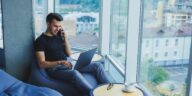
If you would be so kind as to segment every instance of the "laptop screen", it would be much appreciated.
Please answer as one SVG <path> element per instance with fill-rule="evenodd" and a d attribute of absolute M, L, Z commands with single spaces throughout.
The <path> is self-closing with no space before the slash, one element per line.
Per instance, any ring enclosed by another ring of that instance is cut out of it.
<path fill-rule="evenodd" d="M 78 59 L 74 69 L 79 69 L 90 64 L 93 57 L 97 49 L 98 48 L 94 48 L 94 49 L 89 50 L 85 52 L 81 53 Z"/>

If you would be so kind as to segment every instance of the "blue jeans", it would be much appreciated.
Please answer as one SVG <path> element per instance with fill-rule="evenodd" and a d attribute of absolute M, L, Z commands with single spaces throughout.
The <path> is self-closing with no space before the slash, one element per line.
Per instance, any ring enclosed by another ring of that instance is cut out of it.
<path fill-rule="evenodd" d="M 93 74 L 96 78 L 97 80 L 100 84 L 109 83 L 109 82 L 108 78 L 107 78 L 102 64 L 97 62 L 98 63 L 92 63 L 87 66 L 84 67 L 78 70 L 65 69 L 61 70 L 63 69 L 48 69 L 47 71 L 50 76 L 59 80 L 64 80 L 62 81 L 70 82 L 75 85 L 78 89 L 82 89 L 84 90 L 80 90 L 85 94 L 89 94 L 89 93 L 93 88 L 89 82 L 85 79 L 81 73 L 89 73 Z"/>

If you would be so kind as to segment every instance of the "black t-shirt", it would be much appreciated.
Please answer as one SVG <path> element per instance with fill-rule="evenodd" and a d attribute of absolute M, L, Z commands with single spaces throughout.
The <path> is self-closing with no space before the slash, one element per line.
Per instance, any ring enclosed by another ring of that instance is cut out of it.
<path fill-rule="evenodd" d="M 44 34 L 40 34 L 42 35 L 36 39 L 35 44 L 35 49 L 36 53 L 38 51 L 44 51 L 45 55 L 45 60 L 48 61 L 53 61 L 62 60 L 66 60 L 67 58 L 67 57 L 64 50 L 65 50 L 65 46 L 61 37 L 59 36 L 48 36 Z"/>

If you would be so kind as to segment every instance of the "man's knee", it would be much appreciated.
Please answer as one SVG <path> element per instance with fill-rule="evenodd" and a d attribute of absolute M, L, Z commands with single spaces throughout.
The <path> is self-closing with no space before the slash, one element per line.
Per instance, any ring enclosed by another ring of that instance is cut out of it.
<path fill-rule="evenodd" d="M 94 68 L 97 69 L 103 69 L 103 65 L 101 63 L 97 62 L 96 63 L 92 63 L 94 64 Z"/>
<path fill-rule="evenodd" d="M 72 73 L 73 76 L 76 77 L 80 75 L 80 72 L 76 70 L 73 70 Z"/>
<path fill-rule="evenodd" d="M 73 74 L 73 80 L 77 82 L 78 81 L 80 80 L 78 79 L 83 79 L 83 78 L 82 74 L 78 71 L 77 70 L 73 70 L 72 76 Z"/>

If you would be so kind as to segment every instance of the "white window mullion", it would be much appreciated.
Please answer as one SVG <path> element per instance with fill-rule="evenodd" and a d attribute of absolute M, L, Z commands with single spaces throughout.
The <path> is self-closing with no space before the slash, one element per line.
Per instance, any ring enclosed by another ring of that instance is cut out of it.
<path fill-rule="evenodd" d="M 189 66 L 187 75 L 186 86 L 187 84 L 186 89 L 186 96 L 190 96 L 192 93 L 192 80 L 191 82 L 192 78 L 192 51 L 190 51 L 190 55 L 189 62 Z M 192 49 L 192 37 L 191 40 L 191 45 L 190 50 Z"/>
<path fill-rule="evenodd" d="M 47 0 L 48 4 L 48 13 L 54 12 L 54 0 Z M 57 1 L 58 0 L 56 0 L 56 1 Z"/>
<path fill-rule="evenodd" d="M 100 39 L 99 44 L 99 53 L 104 56 L 107 54 L 109 54 L 109 46 L 110 34 L 109 36 L 110 30 L 110 18 L 111 12 L 110 14 L 111 10 L 111 0 L 100 0 L 100 6 L 101 4 L 100 11 L 100 22 L 99 26 L 100 24 L 100 28 L 99 39 L 100 37 L 99 41 Z M 105 64 L 105 70 L 109 70 L 109 64 Z"/>
<path fill-rule="evenodd" d="M 126 51 L 126 63 L 125 78 L 125 82 L 129 84 L 130 83 L 136 82 L 137 68 L 138 61 L 137 61 L 138 59 L 139 39 L 140 19 L 140 6 L 141 8 L 140 4 L 140 0 L 129 0 L 128 4 L 129 6 L 128 12 L 129 10 L 128 15 L 127 34 Z"/>
<path fill-rule="evenodd" d="M 110 34 L 109 36 L 110 30 L 110 16 L 111 12 L 110 14 L 111 8 L 111 0 L 101 0 L 100 3 L 101 1 L 100 5 L 101 3 L 100 20 L 100 37 L 99 35 L 100 39 L 100 44 L 99 42 L 100 46 L 99 44 L 100 48 L 100 53 L 103 55 L 105 55 L 109 53 L 109 42 Z"/>

